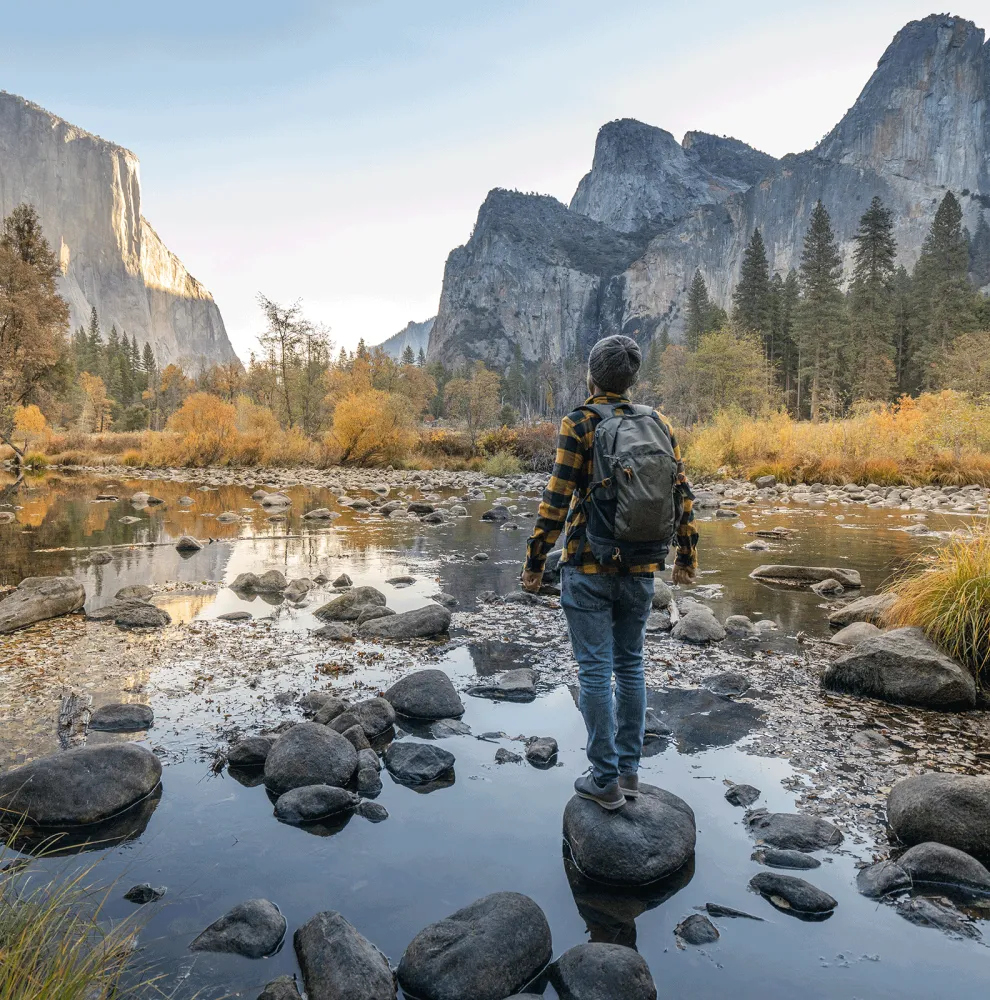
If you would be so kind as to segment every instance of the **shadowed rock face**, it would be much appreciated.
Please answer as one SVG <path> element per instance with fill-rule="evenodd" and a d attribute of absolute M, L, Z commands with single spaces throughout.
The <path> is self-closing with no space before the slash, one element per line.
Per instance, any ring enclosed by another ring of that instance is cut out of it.
<path fill-rule="evenodd" d="M 755 226 L 760 225 L 772 269 L 783 274 L 798 265 L 810 214 L 818 197 L 827 205 L 848 266 L 859 218 L 875 194 L 893 211 L 900 262 L 913 267 L 939 202 L 949 188 L 959 197 L 971 232 L 979 218 L 982 196 L 990 195 L 990 55 L 982 29 L 960 18 L 935 15 L 907 25 L 893 40 L 853 108 L 814 149 L 777 160 L 736 140 L 690 132 L 679 145 L 667 131 L 627 119 L 606 124 L 599 133 L 592 170 L 581 182 L 569 208 L 551 198 L 494 190 L 481 208 L 472 238 L 448 257 L 439 311 L 429 343 L 429 359 L 453 363 L 478 357 L 507 366 L 517 343 L 526 361 L 559 360 L 584 352 L 602 334 L 622 332 L 647 341 L 662 324 L 676 337 L 683 330 L 686 296 L 695 269 L 700 269 L 716 302 L 728 307 L 747 242 Z"/>

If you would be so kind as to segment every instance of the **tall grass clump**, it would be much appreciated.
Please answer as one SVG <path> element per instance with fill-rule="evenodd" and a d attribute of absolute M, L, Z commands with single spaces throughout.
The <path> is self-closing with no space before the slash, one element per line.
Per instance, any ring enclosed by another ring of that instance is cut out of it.
<path fill-rule="evenodd" d="M 506 451 L 500 451 L 488 459 L 483 466 L 483 472 L 487 475 L 495 477 L 502 477 L 521 474 L 523 470 L 522 462 L 513 453 Z"/>
<path fill-rule="evenodd" d="M 954 538 L 938 550 L 934 567 L 916 566 L 889 588 L 898 598 L 884 615 L 884 623 L 889 626 L 913 625 L 921 627 L 932 641 L 948 654 L 971 669 L 982 689 L 990 686 L 990 530 L 985 529 L 973 538 Z"/>

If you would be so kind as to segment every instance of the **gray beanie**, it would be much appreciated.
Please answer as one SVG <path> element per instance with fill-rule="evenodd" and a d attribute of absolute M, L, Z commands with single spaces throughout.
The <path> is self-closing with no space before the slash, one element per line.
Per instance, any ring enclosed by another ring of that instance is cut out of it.
<path fill-rule="evenodd" d="M 612 335 L 599 340 L 592 348 L 589 358 L 589 378 L 602 391 L 621 394 L 630 388 L 636 381 L 642 360 L 641 350 L 633 339 L 620 335 Z"/>

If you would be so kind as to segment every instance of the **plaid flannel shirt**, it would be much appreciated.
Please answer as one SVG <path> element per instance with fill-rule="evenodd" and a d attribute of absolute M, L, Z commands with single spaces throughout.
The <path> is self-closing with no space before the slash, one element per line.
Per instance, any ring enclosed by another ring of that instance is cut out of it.
<path fill-rule="evenodd" d="M 562 530 L 566 528 L 564 552 L 560 563 L 576 564 L 579 571 L 586 574 L 620 572 L 619 567 L 598 564 L 588 546 L 581 547 L 587 517 L 579 503 L 592 481 L 594 432 L 601 418 L 594 412 L 579 408 L 563 418 L 559 434 L 554 468 L 542 500 L 533 533 L 528 542 L 526 570 L 542 573 L 547 556 Z M 696 568 L 698 535 L 694 527 L 693 494 L 685 476 L 680 450 L 670 424 L 663 415 L 656 413 L 668 431 L 678 467 L 678 487 L 684 507 L 677 531 L 677 565 Z M 629 401 L 626 397 L 609 392 L 588 398 L 587 404 L 612 404 Z M 662 562 L 629 567 L 628 572 L 635 574 L 652 574 L 664 567 Z"/>

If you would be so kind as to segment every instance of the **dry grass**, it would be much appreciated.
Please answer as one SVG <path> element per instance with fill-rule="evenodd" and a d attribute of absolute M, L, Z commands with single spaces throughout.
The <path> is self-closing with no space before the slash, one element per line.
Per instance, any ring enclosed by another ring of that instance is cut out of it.
<path fill-rule="evenodd" d="M 983 688 L 990 686 L 990 529 L 985 529 L 973 538 L 954 538 L 936 552 L 933 566 L 919 564 L 888 588 L 898 599 L 883 618 L 887 626 L 913 625 L 923 628 L 930 639 L 950 655 L 970 668 Z"/>

